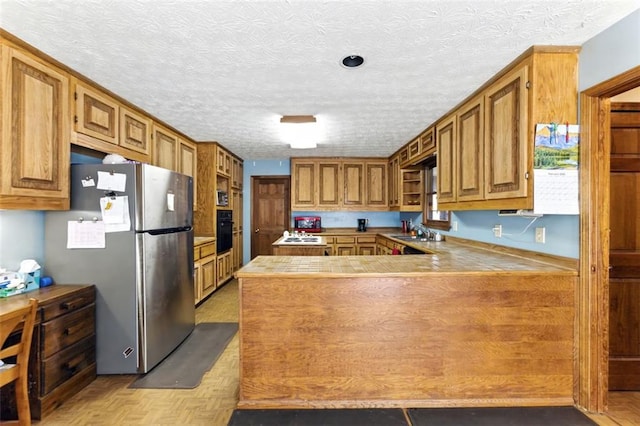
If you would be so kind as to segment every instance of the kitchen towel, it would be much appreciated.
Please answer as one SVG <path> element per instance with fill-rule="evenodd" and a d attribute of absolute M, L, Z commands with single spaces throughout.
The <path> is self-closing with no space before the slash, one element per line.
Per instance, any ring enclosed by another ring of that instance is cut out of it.
<path fill-rule="evenodd" d="M 128 388 L 154 388 L 177 389 L 188 389 L 197 387 L 200 383 L 204 374 L 209 371 L 238 330 L 238 323 L 199 323 L 183 343 L 159 364 L 146 374 L 141 376 L 132 383 Z"/>

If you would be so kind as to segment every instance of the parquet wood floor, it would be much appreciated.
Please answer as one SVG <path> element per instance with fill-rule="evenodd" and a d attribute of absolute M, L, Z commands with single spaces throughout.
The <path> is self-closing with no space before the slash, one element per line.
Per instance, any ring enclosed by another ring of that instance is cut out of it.
<path fill-rule="evenodd" d="M 183 425 L 193 425 L 222 426 L 226 425 L 238 401 L 238 338 L 236 334 L 210 371 L 205 374 L 200 385 L 196 389 L 178 390 L 156 389 L 128 389 L 129 384 L 138 376 L 132 375 L 101 375 L 92 383 L 57 409 L 48 417 L 34 424 L 46 426 L 69 425 Z M 238 321 L 238 287 L 235 279 L 219 289 L 196 309 L 196 322 L 231 322 Z"/>
<path fill-rule="evenodd" d="M 135 379 L 136 375 L 118 375 L 100 376 L 88 386 L 57 409 L 51 415 L 40 421 L 34 421 L 35 425 L 49 426 L 86 425 L 132 425 L 226 426 L 238 400 L 238 339 L 236 335 L 211 370 L 205 374 L 200 385 L 196 389 L 180 390 L 152 389 L 128 389 L 129 384 Z M 238 321 L 238 285 L 235 279 L 218 290 L 196 309 L 196 322 L 225 322 Z M 610 392 L 608 416 L 590 415 L 600 426 L 640 426 L 640 392 Z"/>

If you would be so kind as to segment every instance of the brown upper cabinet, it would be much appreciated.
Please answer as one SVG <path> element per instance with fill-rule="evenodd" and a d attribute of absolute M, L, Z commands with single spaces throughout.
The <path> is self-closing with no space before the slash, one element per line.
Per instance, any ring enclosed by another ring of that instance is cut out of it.
<path fill-rule="evenodd" d="M 438 205 L 440 206 L 444 203 L 456 202 L 457 196 L 455 181 L 454 177 L 456 164 L 455 157 L 455 150 L 457 123 L 457 117 L 454 113 L 439 121 L 436 128 L 437 150 L 438 178 L 438 191 L 437 189 Z"/>
<path fill-rule="evenodd" d="M 232 188 L 236 188 L 237 189 L 242 190 L 243 186 L 243 160 L 235 156 L 231 156 L 232 166 L 232 180 L 231 184 Z"/>
<path fill-rule="evenodd" d="M 178 168 L 178 160 L 179 136 L 175 133 L 160 124 L 154 123 L 153 126 L 153 139 L 154 143 L 153 156 L 153 164 L 157 166 L 176 171 Z"/>
<path fill-rule="evenodd" d="M 188 176 L 192 177 L 193 197 L 193 211 L 197 210 L 197 145 L 193 142 L 187 140 L 183 138 L 179 138 L 177 163 L 178 167 L 177 171 Z"/>
<path fill-rule="evenodd" d="M 129 159 L 150 163 L 151 145 L 152 119 L 123 104 L 112 96 L 97 88 L 74 77 L 73 81 L 74 101 L 74 110 L 73 121 L 76 134 L 74 142 L 79 145 L 103 152 L 119 154 Z"/>
<path fill-rule="evenodd" d="M 69 209 L 70 128 L 69 123 L 69 76 L 66 72 L 27 52 L 11 47 L 2 38 L 1 53 L 1 77 L 2 97 L 0 159 L 0 209 L 60 210 Z"/>
<path fill-rule="evenodd" d="M 398 210 L 400 205 L 399 186 L 400 188 L 400 155 L 397 151 L 395 154 L 391 156 L 388 162 L 388 198 L 389 208 L 392 210 Z"/>
<path fill-rule="evenodd" d="M 313 210 L 317 205 L 317 191 L 316 187 L 317 173 L 317 164 L 315 160 L 297 159 L 291 158 L 291 186 L 292 190 L 291 205 L 291 210 Z"/>
<path fill-rule="evenodd" d="M 243 202 L 242 198 L 243 160 L 229 152 L 215 141 L 196 143 L 197 153 L 198 208 L 194 213 L 194 225 L 195 235 L 216 237 L 217 209 L 233 209 L 234 255 L 232 265 L 239 266 L 242 258 L 241 240 L 243 228 L 242 219 Z M 227 192 L 229 205 L 217 205 L 217 191 Z M 228 167 L 230 168 L 232 176 L 227 173 L 223 173 Z"/>
<path fill-rule="evenodd" d="M 74 123 L 76 132 L 91 136 L 115 145 L 118 145 L 119 133 L 118 121 L 119 119 L 119 108 L 117 100 L 99 92 L 74 79 L 75 90 L 74 94 L 75 102 L 75 110 Z"/>
<path fill-rule="evenodd" d="M 193 177 L 193 196 L 194 210 L 197 210 L 197 147 L 196 143 L 187 140 L 175 132 L 160 124 L 154 122 L 152 135 L 153 143 L 153 164 L 158 166 L 184 174 Z"/>
<path fill-rule="evenodd" d="M 408 143 L 398 151 L 399 156 L 400 168 L 410 168 L 417 165 L 422 162 L 428 157 L 436 153 L 436 149 L 435 128 L 432 126 L 427 129 Z"/>
<path fill-rule="evenodd" d="M 408 211 L 421 211 L 423 200 L 423 184 L 424 174 L 421 172 L 422 166 L 419 165 L 428 158 L 436 153 L 436 137 L 435 126 L 431 126 L 400 149 L 390 158 L 389 165 L 388 194 L 389 198 L 389 206 L 391 210 Z"/>
<path fill-rule="evenodd" d="M 380 158 L 291 158 L 292 191 L 292 210 L 388 210 L 387 172 L 389 160 Z"/>
<path fill-rule="evenodd" d="M 194 205 L 196 209 L 197 145 L 193 141 L 164 125 L 155 122 L 150 115 L 62 64 L 38 51 L 0 28 L 0 81 L 3 107 L 0 112 L 0 177 L 0 208 L 31 210 L 63 210 L 69 208 L 69 175 L 71 144 L 91 149 L 98 154 L 115 153 L 132 160 L 149 163 L 188 175 L 193 177 Z"/>
<path fill-rule="evenodd" d="M 232 157 L 230 153 L 221 146 L 218 145 L 216 149 L 217 149 L 217 156 L 216 167 L 217 173 L 223 175 L 227 177 L 231 177 L 232 171 Z"/>
<path fill-rule="evenodd" d="M 120 115 L 119 120 L 120 134 L 119 145 L 123 147 L 140 153 L 144 155 L 149 155 L 151 151 L 151 137 L 152 121 L 150 118 L 136 112 L 134 110 L 121 105 L 120 108 Z"/>
<path fill-rule="evenodd" d="M 388 208 L 388 168 L 386 160 L 383 161 L 365 162 L 365 168 L 366 177 L 365 182 L 365 204 L 369 206 L 379 206 L 382 208 Z"/>
<path fill-rule="evenodd" d="M 484 174 L 484 163 L 483 159 L 484 147 L 484 135 L 483 131 L 484 121 L 484 99 L 481 95 L 462 105 L 457 114 L 457 143 L 454 147 L 457 151 L 456 159 L 460 162 L 454 169 L 456 173 L 456 181 L 457 197 L 458 201 L 475 200 L 482 200 L 484 196 L 483 178 Z"/>
<path fill-rule="evenodd" d="M 575 123 L 577 119 L 577 66 L 579 49 L 575 47 L 532 47 L 436 124 L 439 208 L 446 210 L 517 209 L 533 209 L 533 157 L 535 124 L 540 123 Z"/>

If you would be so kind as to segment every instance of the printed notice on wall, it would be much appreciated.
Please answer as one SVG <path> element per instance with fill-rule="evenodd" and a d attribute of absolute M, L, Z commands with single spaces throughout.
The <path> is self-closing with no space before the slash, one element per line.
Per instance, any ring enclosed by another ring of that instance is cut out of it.
<path fill-rule="evenodd" d="M 536 124 L 534 159 L 534 213 L 541 214 L 561 214 L 568 215 L 579 214 L 579 184 L 578 169 L 579 147 L 579 125 L 562 125 L 551 123 L 550 124 Z"/>
<path fill-rule="evenodd" d="M 68 221 L 67 244 L 68 249 L 102 248 L 106 248 L 105 231 L 104 221 Z"/>

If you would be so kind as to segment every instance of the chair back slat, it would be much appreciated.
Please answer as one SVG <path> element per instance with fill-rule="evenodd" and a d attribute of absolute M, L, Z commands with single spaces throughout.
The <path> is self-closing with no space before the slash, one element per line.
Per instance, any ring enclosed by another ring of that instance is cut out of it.
<path fill-rule="evenodd" d="M 16 384 L 15 389 L 19 424 L 29 425 L 31 424 L 27 385 L 28 379 L 28 368 L 31 343 L 38 304 L 37 300 L 31 298 L 27 306 L 0 315 L 0 351 L 0 359 L 6 363 L 17 364 L 11 370 L 5 370 L 5 374 L 0 374 L 0 387 L 15 380 Z M 20 339 L 10 343 L 6 343 L 12 333 L 20 331 Z M 15 361 L 5 359 L 10 357 L 15 357 Z"/>

